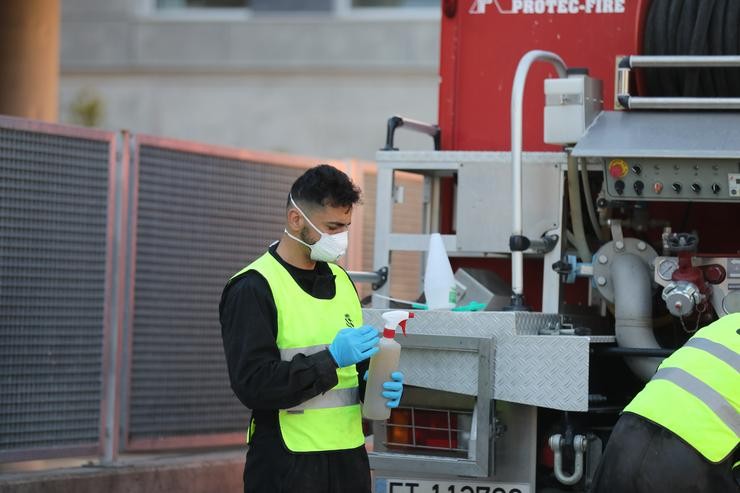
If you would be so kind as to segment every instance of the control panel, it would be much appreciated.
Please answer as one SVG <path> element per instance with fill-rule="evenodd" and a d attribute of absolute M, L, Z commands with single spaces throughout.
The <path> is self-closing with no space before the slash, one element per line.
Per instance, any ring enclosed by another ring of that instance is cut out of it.
<path fill-rule="evenodd" d="M 736 201 L 740 202 L 740 161 L 725 159 L 712 159 L 628 158 L 603 159 L 608 196 L 612 199 L 631 200 L 729 202 Z"/>

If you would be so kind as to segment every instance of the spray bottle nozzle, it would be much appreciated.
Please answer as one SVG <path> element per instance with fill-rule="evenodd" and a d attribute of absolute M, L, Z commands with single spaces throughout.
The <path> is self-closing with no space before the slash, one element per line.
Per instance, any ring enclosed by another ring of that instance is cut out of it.
<path fill-rule="evenodd" d="M 398 325 L 401 327 L 403 335 L 406 336 L 406 324 L 408 320 L 409 319 L 414 318 L 414 313 L 412 312 L 408 312 L 408 319 L 400 321 Z"/>
<path fill-rule="evenodd" d="M 401 327 L 404 337 L 406 334 L 406 324 L 407 320 L 414 317 L 414 313 L 400 310 L 396 310 L 383 313 L 382 316 L 385 321 L 385 324 L 383 332 L 383 336 L 389 338 L 393 338 L 395 335 L 397 325 Z"/>

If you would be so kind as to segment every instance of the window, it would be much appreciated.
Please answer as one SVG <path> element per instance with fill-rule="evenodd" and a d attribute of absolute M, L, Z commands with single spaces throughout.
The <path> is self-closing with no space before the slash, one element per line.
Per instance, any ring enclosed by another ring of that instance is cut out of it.
<path fill-rule="evenodd" d="M 385 8 L 406 7 L 438 7 L 440 4 L 440 0 L 351 0 L 352 7 L 364 8 L 365 7 L 381 7 Z"/>
<path fill-rule="evenodd" d="M 440 6 L 442 0 L 335 0 L 336 12 L 341 16 L 358 16 L 364 18 L 393 19 L 418 18 L 438 18 L 441 11 Z"/>
<path fill-rule="evenodd" d="M 194 8 L 246 8 L 249 4 L 249 0 L 156 0 L 156 5 L 158 9 L 171 9 Z"/>
<path fill-rule="evenodd" d="M 149 0 L 151 5 L 155 5 L 158 12 L 163 14 L 167 17 L 187 18 L 198 16 L 214 17 L 218 18 L 229 15 L 253 15 L 257 13 L 293 13 L 320 12 L 329 13 L 334 12 L 340 16 L 347 15 L 357 15 L 374 17 L 378 15 L 393 19 L 399 12 L 404 16 L 426 16 L 434 13 L 438 15 L 441 0 Z"/>

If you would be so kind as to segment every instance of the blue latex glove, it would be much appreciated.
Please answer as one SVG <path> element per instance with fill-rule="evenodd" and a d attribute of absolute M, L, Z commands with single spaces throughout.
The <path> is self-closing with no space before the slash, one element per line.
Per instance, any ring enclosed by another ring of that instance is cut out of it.
<path fill-rule="evenodd" d="M 350 366 L 369 358 L 378 351 L 379 333 L 374 327 L 368 326 L 362 326 L 358 328 L 346 328 L 339 331 L 328 349 L 334 359 L 339 367 L 343 367 Z"/>
<path fill-rule="evenodd" d="M 385 405 L 390 408 L 395 408 L 399 406 L 403 391 L 404 376 L 402 372 L 396 371 L 391 374 L 391 381 L 384 382 L 382 396 L 389 400 Z"/>

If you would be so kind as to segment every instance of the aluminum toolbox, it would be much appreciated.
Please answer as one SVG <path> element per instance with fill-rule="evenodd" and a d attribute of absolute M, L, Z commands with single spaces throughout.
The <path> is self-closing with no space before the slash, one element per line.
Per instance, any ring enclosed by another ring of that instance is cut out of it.
<path fill-rule="evenodd" d="M 570 335 L 539 335 L 550 325 L 558 321 L 558 315 L 523 312 L 479 312 L 415 311 L 415 317 L 407 325 L 407 334 L 459 337 L 490 337 L 493 356 L 492 394 L 494 399 L 548 408 L 572 411 L 584 411 L 588 410 L 589 337 Z M 414 348 L 403 348 L 400 366 L 409 385 L 476 396 L 478 384 L 478 359 L 476 353 Z M 364 309 L 364 323 L 380 328 L 383 324 L 381 309 Z M 403 345 L 403 336 L 399 334 L 396 339 Z"/>

